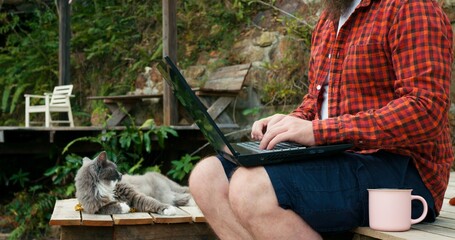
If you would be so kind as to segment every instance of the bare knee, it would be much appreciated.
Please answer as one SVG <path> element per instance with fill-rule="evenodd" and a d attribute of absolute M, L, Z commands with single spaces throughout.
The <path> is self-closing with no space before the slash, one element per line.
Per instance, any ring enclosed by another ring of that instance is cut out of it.
<path fill-rule="evenodd" d="M 234 212 L 238 217 L 245 224 L 259 215 L 262 217 L 273 208 L 278 206 L 275 194 L 267 174 L 263 168 L 257 168 L 251 169 L 239 168 L 234 174 L 231 180 L 229 191 L 229 201 Z"/>
<path fill-rule="evenodd" d="M 195 166 L 190 175 L 189 180 L 189 185 L 190 191 L 198 205 L 203 202 L 205 205 L 209 198 L 211 194 L 216 194 L 219 192 L 223 191 L 223 187 L 227 189 L 228 182 L 221 164 L 217 158 L 213 156 L 214 157 L 209 157 L 202 160 Z"/>

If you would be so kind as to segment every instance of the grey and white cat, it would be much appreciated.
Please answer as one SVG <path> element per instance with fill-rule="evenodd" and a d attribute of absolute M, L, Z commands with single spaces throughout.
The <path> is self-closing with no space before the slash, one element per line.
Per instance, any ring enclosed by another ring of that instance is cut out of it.
<path fill-rule="evenodd" d="M 84 158 L 82 167 L 78 171 L 75 178 L 76 192 L 76 197 L 86 213 L 107 214 L 128 213 L 132 207 L 137 211 L 142 212 L 151 212 L 166 215 L 175 215 L 177 209 L 173 206 L 194 205 L 194 202 L 189 192 L 188 187 L 181 186 L 159 173 L 153 172 L 149 172 L 143 175 L 123 175 L 118 172 L 116 164 L 107 159 L 107 154 L 103 151 L 94 159 Z"/>

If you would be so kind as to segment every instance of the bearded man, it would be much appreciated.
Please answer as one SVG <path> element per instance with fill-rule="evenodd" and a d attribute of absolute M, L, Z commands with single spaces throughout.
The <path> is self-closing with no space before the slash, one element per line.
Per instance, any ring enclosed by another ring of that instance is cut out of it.
<path fill-rule="evenodd" d="M 324 10 L 313 32 L 309 70 L 309 90 L 298 107 L 288 115 L 278 114 L 256 121 L 252 126 L 251 137 L 260 141 L 262 149 L 271 149 L 279 142 L 290 141 L 309 146 L 337 143 L 351 143 L 355 146 L 349 151 L 323 158 L 248 168 L 237 166 L 219 156 L 206 157 L 193 170 L 189 180 L 190 190 L 209 223 L 220 239 L 321 239 L 321 234 L 348 231 L 359 226 L 368 226 L 368 188 L 404 188 L 413 189 L 413 194 L 422 196 L 426 199 L 429 209 L 425 221 L 432 222 L 439 215 L 449 176 L 449 172 L 454 158 L 450 138 L 448 119 L 452 56 L 452 32 L 450 22 L 435 0 L 326 0 Z M 413 206 L 413 217 L 422 214 L 422 207 Z"/>

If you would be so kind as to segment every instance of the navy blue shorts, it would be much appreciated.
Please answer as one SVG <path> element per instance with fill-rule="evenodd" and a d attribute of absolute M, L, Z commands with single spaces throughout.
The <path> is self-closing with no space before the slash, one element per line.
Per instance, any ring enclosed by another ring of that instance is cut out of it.
<path fill-rule="evenodd" d="M 380 151 L 373 154 L 366 155 L 347 152 L 340 154 L 316 160 L 307 160 L 290 163 L 284 163 L 264 166 L 270 178 L 280 206 L 285 209 L 291 209 L 300 216 L 314 229 L 319 232 L 338 232 L 350 230 L 359 226 L 368 226 L 368 188 L 402 188 L 413 189 L 412 194 L 424 197 L 428 203 L 429 209 L 425 222 L 433 222 L 435 218 L 434 201 L 429 191 L 423 183 L 410 157 Z M 229 178 L 238 166 L 218 156 L 224 167 L 226 173 Z M 419 201 L 413 201 L 413 218 L 419 217 L 424 209 Z"/>

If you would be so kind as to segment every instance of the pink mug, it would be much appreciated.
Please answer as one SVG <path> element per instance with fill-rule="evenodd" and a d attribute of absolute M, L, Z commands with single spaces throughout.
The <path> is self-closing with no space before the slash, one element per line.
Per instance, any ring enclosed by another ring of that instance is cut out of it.
<path fill-rule="evenodd" d="M 369 216 L 370 228 L 381 231 L 406 231 L 410 229 L 411 225 L 421 222 L 426 217 L 428 209 L 427 203 L 423 197 L 415 195 L 411 195 L 412 189 L 368 189 L 369 195 Z M 412 219 L 411 214 L 412 207 L 411 200 L 419 200 L 423 205 L 423 213 L 418 219 Z"/>

